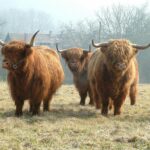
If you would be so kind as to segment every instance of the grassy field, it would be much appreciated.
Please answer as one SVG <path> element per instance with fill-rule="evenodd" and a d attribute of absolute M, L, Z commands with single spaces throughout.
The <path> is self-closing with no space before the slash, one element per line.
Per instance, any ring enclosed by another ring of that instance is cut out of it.
<path fill-rule="evenodd" d="M 7 84 L 3 82 L 0 82 L 0 150 L 68 150 L 134 150 L 150 150 L 150 85 L 139 85 L 139 93 L 137 102 L 137 106 L 130 106 L 128 98 L 123 106 L 123 111 L 121 115 L 114 117 L 112 110 L 109 114 L 107 118 L 100 115 L 100 110 L 95 110 L 95 108 L 87 105 L 85 106 L 78 106 L 79 98 L 78 94 L 75 89 L 73 85 L 63 85 L 56 94 L 53 99 L 51 106 L 51 111 L 44 113 L 42 111 L 40 116 L 31 117 L 27 110 L 28 110 L 28 103 L 25 103 L 24 110 L 24 115 L 20 118 L 16 118 L 14 115 L 15 106 L 9 94 Z"/>

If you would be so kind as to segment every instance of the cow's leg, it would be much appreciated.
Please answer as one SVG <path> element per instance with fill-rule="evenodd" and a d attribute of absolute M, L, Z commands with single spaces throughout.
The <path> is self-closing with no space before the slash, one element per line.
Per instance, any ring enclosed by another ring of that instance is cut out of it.
<path fill-rule="evenodd" d="M 100 109 L 101 107 L 101 100 L 97 90 L 94 84 L 91 89 L 92 91 L 93 100 L 94 100 L 96 107 L 96 109 Z"/>
<path fill-rule="evenodd" d="M 90 100 L 89 102 L 89 105 L 94 105 L 93 95 L 91 90 L 90 87 L 88 91 Z"/>
<path fill-rule="evenodd" d="M 29 104 L 30 108 L 29 107 L 29 112 L 32 113 L 33 109 L 33 105 L 31 100 L 29 100 Z"/>
<path fill-rule="evenodd" d="M 85 105 L 85 100 L 87 96 L 87 90 L 85 91 L 79 91 L 80 99 L 80 105 Z"/>
<path fill-rule="evenodd" d="M 132 84 L 130 88 L 130 104 L 133 105 L 136 103 L 136 98 L 138 89 L 137 84 L 136 82 Z"/>
<path fill-rule="evenodd" d="M 94 91 L 93 94 L 93 98 L 95 103 L 96 109 L 100 109 L 101 107 L 101 101 L 98 94 Z"/>
<path fill-rule="evenodd" d="M 19 117 L 20 116 L 23 114 L 22 109 L 24 104 L 24 100 L 23 100 L 17 99 L 19 100 L 15 100 L 16 109 L 15 114 L 15 115 Z"/>
<path fill-rule="evenodd" d="M 32 103 L 32 115 L 38 115 L 40 113 L 40 109 L 41 101 L 39 100 L 35 101 L 37 100 L 33 100 Z"/>
<path fill-rule="evenodd" d="M 95 80 L 92 81 L 91 79 L 90 86 L 89 94 L 91 102 L 91 103 L 95 104 L 96 109 L 100 109 L 101 107 L 101 101 L 98 90 L 97 91 L 97 86 Z"/>
<path fill-rule="evenodd" d="M 52 98 L 52 94 L 50 94 L 44 99 L 43 104 L 43 111 L 49 111 L 49 106 Z"/>
<path fill-rule="evenodd" d="M 107 115 L 108 114 L 109 102 L 109 97 L 103 95 L 101 96 L 102 102 L 102 107 L 101 114 L 103 115 Z"/>
<path fill-rule="evenodd" d="M 114 115 L 120 115 L 121 113 L 121 107 L 125 100 L 127 93 L 128 92 L 123 92 L 125 93 L 120 94 L 120 96 L 117 96 L 119 97 L 115 99 L 114 102 Z"/>

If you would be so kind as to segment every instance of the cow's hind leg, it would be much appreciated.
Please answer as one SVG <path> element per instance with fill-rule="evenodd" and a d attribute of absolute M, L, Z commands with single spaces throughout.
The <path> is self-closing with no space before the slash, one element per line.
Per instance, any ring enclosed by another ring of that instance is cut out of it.
<path fill-rule="evenodd" d="M 29 112 L 32 113 L 33 109 L 33 105 L 31 100 L 29 100 Z"/>
<path fill-rule="evenodd" d="M 130 104 L 133 105 L 136 103 L 137 89 L 137 84 L 135 83 L 131 85 L 130 90 Z"/>
<path fill-rule="evenodd" d="M 93 95 L 91 89 L 89 89 L 88 93 L 89 91 L 89 99 L 90 97 L 89 105 L 94 105 Z"/>
<path fill-rule="evenodd" d="M 49 111 L 50 110 L 49 106 L 50 108 L 50 104 L 52 97 L 53 94 L 52 93 L 48 93 L 50 94 L 44 99 L 43 104 L 43 111 Z"/>
<path fill-rule="evenodd" d="M 100 109 L 101 107 L 101 101 L 100 97 L 96 88 L 95 81 L 94 83 L 90 83 L 92 84 L 91 89 L 92 96 L 93 98 L 94 103 L 95 101 L 96 109 Z"/>
<path fill-rule="evenodd" d="M 79 91 L 80 99 L 80 105 L 85 105 L 85 100 L 87 96 L 87 90 L 85 91 Z"/>

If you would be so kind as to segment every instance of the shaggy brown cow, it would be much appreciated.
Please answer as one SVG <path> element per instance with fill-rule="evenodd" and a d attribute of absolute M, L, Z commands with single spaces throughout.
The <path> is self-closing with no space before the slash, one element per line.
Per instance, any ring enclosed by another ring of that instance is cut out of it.
<path fill-rule="evenodd" d="M 64 78 L 64 74 L 63 71 L 58 54 L 53 50 L 49 48 L 46 46 L 33 46 L 34 39 L 36 35 L 39 32 L 36 32 L 33 36 L 29 45 L 22 41 L 12 41 L 7 44 L 6 44 L 1 41 L 0 43 L 3 47 L 2 48 L 2 53 L 4 57 L 3 64 L 3 68 L 7 69 L 8 70 L 8 74 L 7 78 L 9 85 L 11 94 L 16 106 L 16 113 L 15 111 L 16 116 L 18 116 L 22 115 L 22 110 L 24 103 L 25 100 L 28 99 L 30 104 L 30 112 L 34 115 L 38 114 L 39 113 L 40 105 L 43 99 L 43 108 L 44 112 L 49 110 L 49 105 L 51 101 L 53 95 L 60 86 L 61 85 Z"/>
<path fill-rule="evenodd" d="M 108 108 L 109 102 L 113 101 L 114 107 L 114 115 L 119 115 L 121 112 L 121 107 L 129 91 L 130 91 L 130 97 L 132 106 L 134 103 L 135 105 L 137 91 L 138 75 L 138 68 L 137 61 L 135 56 L 138 51 L 138 50 L 148 48 L 150 44 L 149 44 L 145 46 L 140 46 L 133 44 L 126 40 L 121 39 L 119 40 L 112 40 L 107 43 L 103 43 L 95 44 L 93 40 L 92 42 L 93 46 L 100 49 L 97 50 L 93 55 L 89 63 L 88 70 L 88 76 L 90 83 L 95 102 L 99 107 L 102 102 L 102 109 L 101 113 L 104 115 L 108 115 Z"/>
<path fill-rule="evenodd" d="M 68 66 L 71 71 L 73 75 L 74 84 L 78 91 L 80 96 L 80 105 L 85 105 L 85 100 L 87 96 L 87 92 L 89 94 L 90 100 L 89 104 L 93 105 L 93 101 L 91 96 L 91 92 L 89 86 L 89 84 L 87 78 L 87 66 L 90 58 L 92 54 L 91 49 L 91 47 L 89 47 L 89 51 L 81 49 L 82 48 L 73 48 L 61 50 L 58 49 L 58 44 L 56 44 L 56 49 L 57 47 L 58 52 L 60 52 L 62 57 L 63 57 L 68 65 Z"/>

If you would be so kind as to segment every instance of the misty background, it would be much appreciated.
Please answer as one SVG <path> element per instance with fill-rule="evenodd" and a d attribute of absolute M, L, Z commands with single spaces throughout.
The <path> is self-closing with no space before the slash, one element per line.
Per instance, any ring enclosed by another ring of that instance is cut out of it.
<path fill-rule="evenodd" d="M 140 0 L 138 2 L 135 0 L 130 1 L 128 0 L 106 0 L 102 2 L 98 0 L 75 0 L 46 0 L 40 1 L 30 0 L 4 0 L 0 0 L 1 5 L 0 14 L 0 39 L 9 42 L 9 40 L 14 40 L 16 34 L 16 40 L 19 35 L 26 35 L 33 34 L 35 31 L 40 30 L 40 34 L 38 36 L 42 38 L 47 36 L 50 42 L 45 40 L 44 44 L 49 46 L 55 49 L 55 43 L 58 42 L 60 48 L 80 47 L 86 49 L 90 46 L 92 38 L 97 42 L 101 42 L 106 41 L 110 39 L 121 38 L 129 39 L 132 43 L 141 44 L 146 44 L 150 43 L 150 6 L 148 1 L 144 1 Z M 139 64 L 140 80 L 141 83 L 150 83 L 150 49 L 143 51 L 139 51 L 137 56 Z M 72 82 L 71 74 L 67 66 L 62 59 L 63 66 L 65 73 L 66 78 L 65 81 L 67 84 Z M 0 67 L 0 79 L 5 81 L 6 77 L 6 71 Z M 2 60 L 2 56 L 0 56 L 0 63 Z M 35 44 L 43 44 L 39 42 Z"/>

